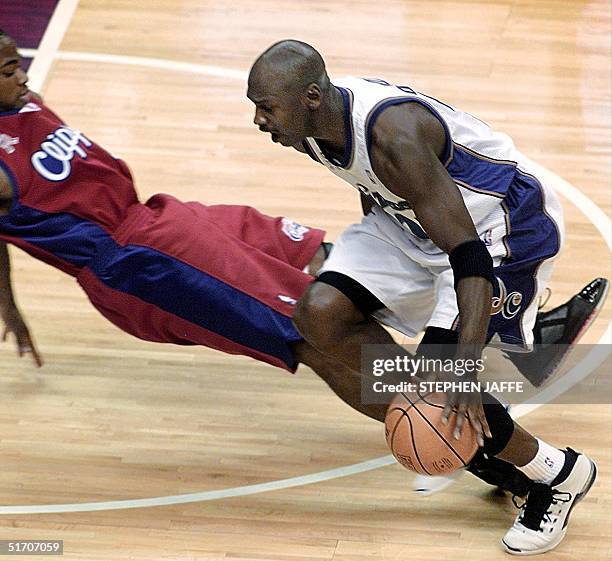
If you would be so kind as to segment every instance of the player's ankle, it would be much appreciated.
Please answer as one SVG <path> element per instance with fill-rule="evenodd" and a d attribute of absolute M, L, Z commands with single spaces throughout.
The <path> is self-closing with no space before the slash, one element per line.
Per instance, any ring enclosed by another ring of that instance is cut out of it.
<path fill-rule="evenodd" d="M 534 482 L 550 484 L 559 476 L 564 469 L 565 465 L 573 462 L 566 462 L 567 453 L 558 449 L 539 439 L 536 439 L 538 443 L 538 449 L 533 459 L 523 466 L 516 467 Z"/>

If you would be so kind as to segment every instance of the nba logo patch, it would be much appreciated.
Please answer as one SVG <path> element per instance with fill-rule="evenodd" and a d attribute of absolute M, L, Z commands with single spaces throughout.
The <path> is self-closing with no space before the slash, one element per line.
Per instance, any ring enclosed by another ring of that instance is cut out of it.
<path fill-rule="evenodd" d="M 305 235 L 310 229 L 286 218 L 282 218 L 282 229 L 283 233 L 289 237 L 292 241 L 298 242 L 303 240 Z"/>

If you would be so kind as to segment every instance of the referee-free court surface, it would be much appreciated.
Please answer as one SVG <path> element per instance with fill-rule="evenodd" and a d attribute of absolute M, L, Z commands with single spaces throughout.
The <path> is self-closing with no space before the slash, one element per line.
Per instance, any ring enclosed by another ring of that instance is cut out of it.
<path fill-rule="evenodd" d="M 0 539 L 63 539 L 64 558 L 72 561 L 167 560 L 301 561 L 508 560 L 498 544 L 516 514 L 510 498 L 493 496 L 489 489 L 468 474 L 442 494 L 419 500 L 411 494 L 410 473 L 387 459 L 382 426 L 345 407 L 307 368 L 292 376 L 256 362 L 200 348 L 182 348 L 144 343 L 120 332 L 95 312 L 72 279 L 12 250 L 17 298 L 46 362 L 43 370 L 17 358 L 10 342 L 0 346 Z M 357 193 L 307 158 L 274 145 L 252 125 L 252 106 L 245 96 L 245 76 L 252 61 L 268 44 L 291 36 L 311 43 L 326 57 L 330 74 L 378 77 L 412 86 L 467 110 L 512 136 L 520 149 L 557 176 L 566 214 L 567 240 L 553 277 L 550 305 L 559 304 L 595 276 L 610 276 L 609 238 L 610 186 L 610 6 L 607 1 L 499 0 L 348 2 L 241 1 L 220 3 L 197 0 L 134 2 L 127 0 L 65 0 L 44 2 L 18 0 L 0 5 L 0 26 L 19 40 L 25 55 L 32 57 L 31 82 L 65 120 L 129 163 L 142 198 L 165 191 L 185 200 L 253 205 L 265 212 L 327 229 L 331 240 L 360 215 Z M 568 537 L 557 550 L 539 559 L 559 561 L 596 561 L 610 557 L 611 511 L 611 411 L 609 405 L 547 405 L 522 416 L 521 423 L 547 441 L 583 450 L 597 461 L 601 473 L 594 489 L 573 514 Z M 609 340 L 609 303 L 584 340 L 590 343 Z"/>

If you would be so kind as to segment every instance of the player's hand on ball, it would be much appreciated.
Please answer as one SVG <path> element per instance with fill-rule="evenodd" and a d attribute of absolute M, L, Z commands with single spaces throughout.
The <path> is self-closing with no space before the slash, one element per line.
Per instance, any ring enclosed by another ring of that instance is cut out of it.
<path fill-rule="evenodd" d="M 478 444 L 480 447 L 484 446 L 484 437 L 492 437 L 486 418 L 483 407 L 480 392 L 474 391 L 467 392 L 455 391 L 450 391 L 446 393 L 447 398 L 441 421 L 445 424 L 454 423 L 454 430 L 453 435 L 455 439 L 460 439 L 464 424 L 467 420 L 472 426 L 476 434 Z M 437 379 L 442 381 L 465 382 L 477 382 L 477 378 L 475 374 L 466 374 L 460 378 L 452 373 L 440 373 Z"/>
<path fill-rule="evenodd" d="M 2 338 L 3 343 L 7 340 L 9 334 L 13 334 L 16 340 L 18 353 L 21 358 L 27 354 L 31 354 L 34 362 L 38 368 L 44 364 L 42 358 L 35 346 L 26 324 L 16 306 L 0 307 L 0 316 L 4 323 L 4 328 Z"/>

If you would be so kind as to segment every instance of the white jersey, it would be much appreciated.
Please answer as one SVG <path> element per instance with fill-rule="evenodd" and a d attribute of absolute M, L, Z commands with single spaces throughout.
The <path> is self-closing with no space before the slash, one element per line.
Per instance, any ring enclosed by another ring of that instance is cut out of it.
<path fill-rule="evenodd" d="M 405 200 L 391 192 L 374 173 L 370 158 L 372 130 L 377 118 L 384 109 L 392 105 L 411 102 L 425 106 L 440 121 L 446 132 L 446 146 L 442 162 L 460 191 L 478 233 L 498 263 L 511 252 L 505 241 L 510 229 L 510 215 L 512 211 L 506 203 L 508 197 L 514 199 L 522 197 L 512 186 L 518 173 L 523 174 L 519 167 L 528 168 L 528 160 L 518 152 L 509 136 L 492 130 L 488 125 L 471 115 L 408 87 L 391 85 L 384 81 L 349 77 L 332 82 L 340 89 L 345 101 L 346 150 L 341 162 L 327 157 L 313 138 L 305 139 L 304 146 L 311 157 L 324 165 L 334 173 L 374 200 L 408 235 L 401 237 L 414 245 L 422 253 L 430 256 L 428 265 L 441 265 L 447 262 L 447 257 L 429 238 Z M 561 223 L 561 210 L 551 189 L 543 186 L 531 175 L 526 174 L 531 189 L 541 190 L 540 199 L 553 216 L 555 222 Z M 518 210 L 521 204 L 509 205 Z"/>

